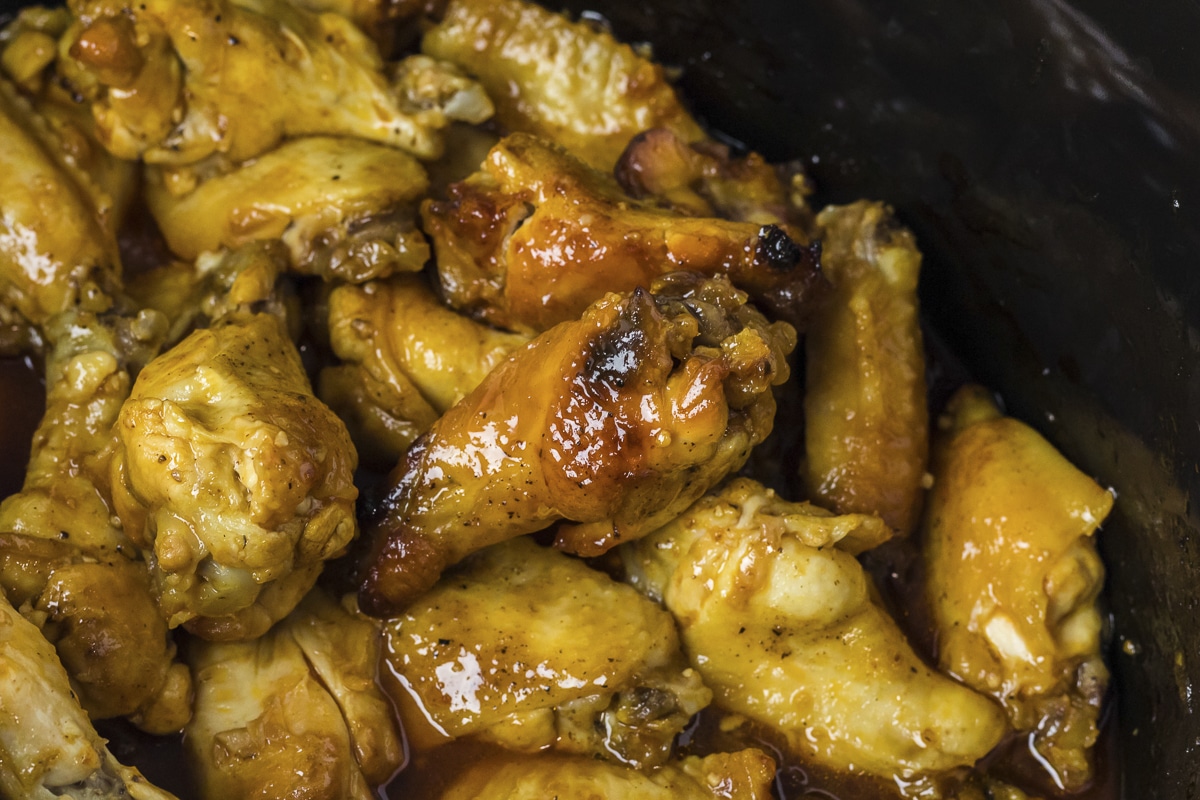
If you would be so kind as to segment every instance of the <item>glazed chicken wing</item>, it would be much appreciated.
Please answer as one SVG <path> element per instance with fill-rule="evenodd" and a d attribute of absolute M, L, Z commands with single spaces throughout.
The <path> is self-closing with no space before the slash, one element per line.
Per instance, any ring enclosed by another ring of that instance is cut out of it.
<path fill-rule="evenodd" d="M 769 800 L 774 776 L 773 760 L 759 749 L 748 749 L 739 752 L 715 754 L 702 758 L 693 756 L 647 774 L 607 762 L 562 756 L 491 758 L 474 765 L 441 795 L 441 800 L 593 800 L 715 800 L 720 797 L 741 800 Z"/>
<path fill-rule="evenodd" d="M 80 311 L 57 316 L 45 327 L 48 342 L 46 411 L 34 437 L 31 458 L 22 490 L 0 503 L 0 586 L 12 602 L 26 610 L 57 649 L 82 705 L 95 718 L 130 715 L 137 725 L 156 734 L 179 730 L 190 715 L 190 681 L 186 668 L 174 661 L 175 646 L 151 594 L 148 570 L 138 548 L 115 521 L 109 479 L 113 427 L 130 387 L 130 367 L 156 349 L 166 322 L 150 312 L 132 320 L 105 320 Z"/>
<path fill-rule="evenodd" d="M 910 533 L 917 523 L 923 499 L 928 449 L 928 430 L 924 360 L 917 299 L 917 282 L 921 258 L 911 233 L 899 225 L 887 206 L 862 200 L 854 205 L 827 208 L 817 218 L 817 234 L 822 240 L 822 265 L 833 291 L 815 315 L 806 340 L 805 455 L 802 478 L 814 500 L 842 513 L 858 512 L 879 514 L 900 536 Z M 862 542 L 863 550 L 881 542 Z"/>
<path fill-rule="evenodd" d="M 728 146 L 710 141 L 689 143 L 667 128 L 655 128 L 638 134 L 629 144 L 614 169 L 614 176 L 630 196 L 684 214 L 701 217 L 720 217 L 731 220 L 781 226 L 789 230 L 806 230 L 812 226 L 812 215 L 805 198 L 811 189 L 803 171 L 796 163 L 773 167 L 755 152 L 734 159 Z"/>
<path fill-rule="evenodd" d="M 283 0 L 78 0 L 69 5 L 81 23 L 69 32 L 69 55 L 58 68 L 78 93 L 92 100 L 100 138 L 110 151 L 123 158 L 173 165 L 193 164 L 216 152 L 236 164 L 265 153 L 287 137 L 318 134 L 356 137 L 398 147 L 420 157 L 436 157 L 443 147 L 437 129 L 450 121 L 445 108 L 410 107 L 404 93 L 388 83 L 376 46 L 347 19 L 335 13 L 313 13 Z M 463 108 L 473 122 L 491 108 Z M 476 103 L 487 103 L 481 91 L 469 93 Z"/>
<path fill-rule="evenodd" d="M 1032 428 L 1002 415 L 984 388 L 969 385 L 951 399 L 945 431 L 935 445 L 934 482 L 926 518 L 928 585 L 939 637 L 941 666 L 969 685 L 1000 700 L 1017 731 L 1031 734 L 1030 742 L 1058 786 L 1075 791 L 1091 780 L 1090 749 L 1096 739 L 1100 709 L 1109 675 L 1099 653 L 1102 621 L 1096 601 L 1105 575 L 1092 535 L 1110 511 L 1114 497 L 1069 463 Z"/>
<path fill-rule="evenodd" d="M 447 201 L 427 201 L 422 208 L 423 223 L 433 242 L 443 294 L 451 304 L 497 326 L 517 331 L 537 332 L 579 316 L 586 307 L 609 291 L 629 291 L 668 271 L 683 270 L 726 275 L 768 313 L 802 327 L 822 281 L 816 247 L 802 247 L 778 226 L 683 215 L 640 203 L 624 195 L 615 181 L 547 142 L 528 135 L 513 134 L 492 149 L 481 171 L 451 188 Z"/>
<path fill-rule="evenodd" d="M 712 697 L 681 654 L 671 615 L 633 590 L 573 558 L 522 538 L 491 547 L 474 555 L 401 615 L 386 622 L 385 660 L 396 687 L 390 690 L 406 713 L 405 729 L 417 741 L 424 726 L 434 726 L 430 739 L 472 736 L 530 753 L 549 748 L 615 760 L 638 767 L 661 766 L 669 757 L 674 738 Z"/>
<path fill-rule="evenodd" d="M 416 201 L 429 188 L 425 172 L 416 160 L 399 150 L 371 142 L 346 138 L 308 137 L 290 141 L 231 172 L 199 180 L 192 170 L 147 167 L 146 197 L 149 208 L 173 253 L 190 262 L 204 253 L 235 247 L 251 241 L 281 239 L 287 245 L 293 270 L 356 282 L 397 272 L 421 270 L 429 256 L 429 248 L 414 222 Z"/>
<path fill-rule="evenodd" d="M 404 747 L 389 703 L 374 681 L 381 643 L 378 623 L 347 611 L 318 589 L 310 594 L 285 620 L 258 640 L 249 642 L 197 642 L 188 650 L 197 685 L 196 713 L 187 730 L 186 743 L 198 774 L 202 797 L 208 800 L 293 797 L 320 800 L 374 800 L 374 789 L 387 781 L 404 762 Z"/>
<path fill-rule="evenodd" d="M 51 136 L 46 122 L 7 81 L 0 79 L 0 216 L 0 304 L 12 309 L 37 329 L 55 315 L 76 307 L 95 312 L 105 311 L 111 304 L 110 296 L 119 283 L 120 265 L 114 236 L 103 225 L 93 201 L 44 143 Z"/>
<path fill-rule="evenodd" d="M 425 34 L 422 44 L 424 53 L 455 63 L 480 80 L 496 104 L 496 119 L 507 131 L 533 133 L 562 145 L 599 170 L 609 171 L 634 134 L 653 127 L 668 127 L 690 142 L 706 138 L 701 128 L 688 114 L 665 79 L 662 67 L 637 54 L 633 48 L 586 24 L 575 22 L 524 0 L 451 0 L 440 23 Z"/>
<path fill-rule="evenodd" d="M 993 702 L 927 667 L 914 652 L 893 620 L 872 598 L 870 580 L 852 555 L 832 546 L 865 528 L 883 526 L 879 519 L 869 515 L 833 516 L 809 505 L 785 502 L 751 480 L 737 479 L 716 494 L 705 497 L 675 521 L 622 551 L 631 581 L 674 613 L 690 660 L 714 692 L 714 703 L 778 730 L 793 751 L 826 767 L 902 781 L 915 794 L 932 789 L 939 775 L 971 765 L 988 753 L 1007 731 L 1003 713 Z"/>
<path fill-rule="evenodd" d="M 430 428 L 435 420 L 478 386 L 485 376 L 512 352 L 528 342 L 527 336 L 496 331 L 442 305 L 422 276 L 399 276 L 389 281 L 334 288 L 329 299 L 329 335 L 332 348 L 343 364 L 322 371 L 319 395 L 348 423 L 362 459 L 390 468 L 418 436 Z"/>
<path fill-rule="evenodd" d="M 115 505 L 125 531 L 152 554 L 151 565 L 161 610 L 172 627 L 185 623 L 189 631 L 211 639 L 252 639 L 288 613 L 313 584 L 325 560 L 339 554 L 356 533 L 354 507 L 357 491 L 352 480 L 357 457 L 342 422 L 312 394 L 295 347 L 272 315 L 257 314 L 198 331 L 143 368 L 117 423 L 117 446 L 112 468 Z"/>
<path fill-rule="evenodd" d="M 115 759 L 72 694 L 72 686 L 50 643 L 41 635 L 35 625 L 24 619 L 0 593 L 0 795 L 11 800 L 52 800 L 65 797 L 92 800 L 131 798 L 138 800 L 173 800 L 173 796 L 150 784 L 136 769 L 125 767 Z"/>
<path fill-rule="evenodd" d="M 373 525 L 374 547 L 359 599 L 367 613 L 387 615 L 432 586 L 443 569 L 477 549 L 566 520 L 557 530 L 558 547 L 592 556 L 658 527 L 747 459 L 750 449 L 770 432 L 775 408 L 771 387 L 787 379 L 786 355 L 794 345 L 794 331 L 784 323 L 768 324 L 727 281 L 679 272 L 659 281 L 651 290 L 609 295 L 588 309 L 581 320 L 558 325 L 512 355 L 412 447 L 390 476 L 391 489 Z"/>

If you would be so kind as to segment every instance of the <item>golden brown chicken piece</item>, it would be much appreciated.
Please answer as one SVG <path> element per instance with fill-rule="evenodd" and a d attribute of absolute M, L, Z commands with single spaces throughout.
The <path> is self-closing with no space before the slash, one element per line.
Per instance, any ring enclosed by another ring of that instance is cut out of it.
<path fill-rule="evenodd" d="M 1031 734 L 1030 747 L 1036 749 L 1058 788 L 1073 791 L 1087 784 L 1091 777 L 1089 752 L 1097 737 L 1097 723 L 1109 676 L 1100 654 L 1102 620 L 1096 602 L 1105 573 L 1095 547 L 1093 535 L 1112 507 L 1113 496 L 1073 466 L 1033 429 L 1002 414 L 983 387 L 967 386 L 952 397 L 945 420 L 946 428 L 934 445 L 934 486 L 927 509 L 925 534 L 929 592 L 938 633 L 941 666 L 971 686 L 1000 700 L 1017 731 Z"/>
<path fill-rule="evenodd" d="M 710 755 L 704 758 L 693 756 L 648 774 L 610 763 L 576 757 L 560 756 L 489 758 L 474 765 L 441 795 L 440 800 L 596 800 L 715 800 L 720 797 L 741 800 L 769 800 L 775 771 L 773 760 L 759 749 L 748 749 L 735 753 Z"/>
<path fill-rule="evenodd" d="M 557 530 L 558 547 L 593 556 L 660 526 L 747 459 L 750 449 L 771 431 L 775 407 L 771 387 L 787 380 L 786 356 L 795 343 L 793 330 L 784 323 L 768 324 L 725 279 L 706 279 L 694 273 L 677 273 L 627 295 L 610 294 L 588 309 L 581 320 L 561 324 L 539 337 L 491 372 L 478 388 L 446 414 L 408 452 L 390 476 L 391 489 L 373 523 L 373 552 L 364 577 L 359 601 L 366 612 L 386 616 L 432 586 L 443 569 L 482 547 L 566 521 Z"/>
<path fill-rule="evenodd" d="M 342 422 L 313 396 L 295 348 L 274 317 L 260 313 L 196 332 L 144 368 L 120 414 L 112 469 L 114 502 L 125 531 L 142 547 L 153 552 L 151 565 L 160 607 L 172 627 L 182 624 L 204 638 L 227 640 L 257 637 L 289 612 L 313 584 L 325 560 L 340 554 L 356 533 L 354 504 L 357 494 L 352 479 L 357 457 Z"/>
<path fill-rule="evenodd" d="M 923 501 L 928 451 L 928 428 L 923 346 L 919 320 L 917 286 L 921 257 L 910 232 L 899 225 L 886 205 L 864 201 L 847 206 L 826 208 L 817 218 L 817 234 L 822 240 L 822 266 L 834 290 L 815 315 L 806 340 L 805 461 L 800 472 L 812 499 L 841 513 L 858 512 L 879 514 L 900 536 L 909 534 L 917 523 Z M 863 550 L 882 542 L 862 542 Z"/>
<path fill-rule="evenodd" d="M 974 764 L 994 747 L 1007 731 L 1003 713 L 993 702 L 927 667 L 912 649 L 893 620 L 872 598 L 870 579 L 851 555 L 833 545 L 882 522 L 870 516 L 835 517 L 805 504 L 787 503 L 751 480 L 736 479 L 719 492 L 701 499 L 678 519 L 622 551 L 631 581 L 674 613 L 690 660 L 714 692 L 714 703 L 778 730 L 794 753 L 826 767 L 904 782 L 912 795 L 935 788 L 940 775 Z"/>
<path fill-rule="evenodd" d="M 518 751 L 533 753 L 548 748 L 620 761 L 639 768 L 660 766 L 668 761 L 675 738 L 712 697 L 681 654 L 672 617 L 654 603 L 579 560 L 521 538 L 477 552 L 404 613 L 386 622 L 385 662 L 392 678 L 389 690 L 401 708 L 407 733 L 415 743 L 473 736 Z"/>
<path fill-rule="evenodd" d="M 440 23 L 425 34 L 421 48 L 426 54 L 455 63 L 480 81 L 496 104 L 496 119 L 507 131 L 532 133 L 560 144 L 597 169 L 609 172 L 634 134 L 653 127 L 668 127 L 690 142 L 707 136 L 682 106 L 664 76 L 662 67 L 639 55 L 633 48 L 584 23 L 578 23 L 524 0 L 451 0 Z"/>
<path fill-rule="evenodd" d="M 24 8 L 12 22 L 0 29 L 0 69 L 23 91 L 24 99 L 18 104 L 23 109 L 26 101 L 34 111 L 29 126 L 48 153 L 91 201 L 96 219 L 110 236 L 115 237 L 136 190 L 138 170 L 135 164 L 115 158 L 102 147 L 96 137 L 95 122 L 88 107 L 74 101 L 70 93 L 63 88 L 53 67 L 57 53 L 57 42 L 74 21 L 66 8 L 33 7 Z"/>
<path fill-rule="evenodd" d="M 193 164 L 215 153 L 237 164 L 270 151 L 286 137 L 309 135 L 351 136 L 398 147 L 419 157 L 437 157 L 442 145 L 436 125 L 449 122 L 444 109 L 409 108 L 405 97 L 387 82 L 376 46 L 347 19 L 335 13 L 314 13 L 282 0 L 77 0 L 69 6 L 82 23 L 67 34 L 70 54 L 58 67 L 73 89 L 91 100 L 102 142 L 119 157 L 173 165 Z"/>
<path fill-rule="evenodd" d="M 517 331 L 537 332 L 579 316 L 586 307 L 609 291 L 628 291 L 672 270 L 687 270 L 726 275 L 770 314 L 802 327 L 816 291 L 822 284 L 817 248 L 801 247 L 778 226 L 685 216 L 636 202 L 622 193 L 615 181 L 547 142 L 528 135 L 514 133 L 491 150 L 480 172 L 452 187 L 447 201 L 427 201 L 422 208 L 423 225 L 433 241 L 443 293 L 450 304 L 497 326 Z"/>
<path fill-rule="evenodd" d="M 361 140 L 326 137 L 308 137 L 290 141 L 231 172 L 199 180 L 195 170 L 147 167 L 146 195 L 148 206 L 173 253 L 186 260 L 253 241 L 280 239 L 288 246 L 292 267 L 299 272 L 358 282 L 400 271 L 420 271 L 429 257 L 429 247 L 415 225 L 416 202 L 429 187 L 425 172 L 414 158 L 396 149 Z"/>
<path fill-rule="evenodd" d="M 132 320 L 99 319 L 87 313 L 68 312 L 47 324 L 47 409 L 35 434 L 23 489 L 0 504 L 0 588 L 35 621 L 56 648 L 83 706 L 95 718 L 129 715 L 143 729 L 160 734 L 179 730 L 190 716 L 190 679 L 185 666 L 174 661 L 175 646 L 151 596 L 148 570 L 137 547 L 114 520 L 109 481 L 112 430 L 130 386 L 130 370 L 156 350 L 166 324 L 150 311 Z"/>
<path fill-rule="evenodd" d="M 28 94 L 37 96 L 44 87 L 44 75 L 57 56 L 57 41 L 71 23 L 72 19 L 69 11 L 61 7 L 29 6 L 22 9 L 9 21 L 0 28 L 0 68 L 6 77 Z"/>
<path fill-rule="evenodd" d="M 73 695 L 72 686 L 50 643 L 40 634 L 36 626 L 21 617 L 0 592 L 0 795 L 11 800 L 54 800 L 62 797 L 100 800 L 126 798 L 137 800 L 173 800 L 173 796 L 149 783 L 136 769 L 123 766 L 112 755 Z"/>
<path fill-rule="evenodd" d="M 111 306 L 110 296 L 119 283 L 120 268 L 115 239 L 105 227 L 92 200 L 44 142 L 53 137 L 50 126 L 8 82 L 0 78 L 0 180 L 0 303 L 16 311 L 35 328 L 43 326 L 55 315 L 76 307 L 99 313 Z"/>
<path fill-rule="evenodd" d="M 689 143 L 667 128 L 654 128 L 634 137 L 616 165 L 613 173 L 623 189 L 631 196 L 683 214 L 701 217 L 716 217 L 783 227 L 787 230 L 806 231 L 812 227 L 812 214 L 805 199 L 812 189 L 799 164 L 769 165 L 757 152 L 735 159 L 726 145 L 710 141 Z"/>
<path fill-rule="evenodd" d="M 422 276 L 398 276 L 389 281 L 334 288 L 329 299 L 329 336 L 333 351 L 344 363 L 322 371 L 319 394 L 348 424 L 362 460 L 389 470 L 418 436 L 428 430 L 435 420 L 477 387 L 487 374 L 512 352 L 527 343 L 530 337 L 497 331 L 443 306 Z"/>
<path fill-rule="evenodd" d="M 375 800 L 374 789 L 387 781 L 404 762 L 404 746 L 390 704 L 374 680 L 380 652 L 379 623 L 345 610 L 321 590 L 314 590 L 284 621 L 255 642 L 195 642 L 188 652 L 197 682 L 196 712 L 185 739 L 205 800 L 294 797 L 318 800 Z"/>

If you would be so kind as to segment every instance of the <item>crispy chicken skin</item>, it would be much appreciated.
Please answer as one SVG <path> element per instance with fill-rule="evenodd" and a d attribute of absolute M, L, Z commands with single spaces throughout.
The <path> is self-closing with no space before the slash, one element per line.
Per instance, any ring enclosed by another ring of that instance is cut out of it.
<path fill-rule="evenodd" d="M 139 362 L 156 348 L 166 321 L 149 312 L 133 320 L 101 319 L 84 312 L 67 312 L 47 324 L 47 408 L 35 435 L 23 489 L 0 503 L 0 586 L 12 602 L 26 611 L 56 647 L 81 703 L 94 719 L 128 715 L 143 729 L 160 734 L 179 730 L 190 715 L 190 679 L 185 666 L 175 662 L 175 645 L 151 595 L 148 569 L 136 545 L 115 522 L 109 479 L 113 427 L 130 387 L 130 362 Z"/>
<path fill-rule="evenodd" d="M 939 775 L 973 764 L 991 750 L 1007 731 L 1003 713 L 993 702 L 927 667 L 916 655 L 891 617 L 872 599 L 871 581 L 851 554 L 832 546 L 862 529 L 883 524 L 869 515 L 838 517 L 808 505 L 787 502 L 748 479 L 736 479 L 719 492 L 703 498 L 671 524 L 622 550 L 630 581 L 675 614 L 688 657 L 714 692 L 714 704 L 772 727 L 800 756 L 831 768 L 902 780 L 916 791 L 932 789 Z"/>
<path fill-rule="evenodd" d="M 610 171 L 633 135 L 653 127 L 668 127 L 690 142 L 706 138 L 704 132 L 681 105 L 660 66 L 637 54 L 634 49 L 589 25 L 575 22 L 524 0 L 451 0 L 440 23 L 425 34 L 421 48 L 429 55 L 455 63 L 479 80 L 496 103 L 496 120 L 506 131 L 533 133 L 562 145 L 599 170 Z"/>
<path fill-rule="evenodd" d="M 0 216 L 0 304 L 11 309 L 36 328 L 42 327 L 55 315 L 76 307 L 95 312 L 106 311 L 111 304 L 111 294 L 119 283 L 120 265 L 114 236 L 104 227 L 92 200 L 44 143 L 52 138 L 48 123 L 7 81 L 0 79 Z"/>
<path fill-rule="evenodd" d="M 442 570 L 477 549 L 558 523 L 557 546 L 592 556 L 658 527 L 747 460 L 750 449 L 770 433 L 775 409 L 771 388 L 787 379 L 786 355 L 795 344 L 794 331 L 784 323 L 768 324 L 725 279 L 706 279 L 694 273 L 677 273 L 627 295 L 610 294 L 589 308 L 580 320 L 560 324 L 515 353 L 420 438 L 391 473 L 389 492 L 372 524 L 373 552 L 366 568 L 359 601 L 366 612 L 387 616 L 433 585 Z"/>
<path fill-rule="evenodd" d="M 385 663 L 392 677 L 389 690 L 405 712 L 405 730 L 418 742 L 423 727 L 432 726 L 430 734 L 451 739 L 472 735 L 529 754 L 548 748 L 616 760 L 639 768 L 660 766 L 668 760 L 675 737 L 712 697 L 681 654 L 673 619 L 657 605 L 577 559 L 520 537 L 475 553 L 402 614 L 386 622 Z"/>
<path fill-rule="evenodd" d="M 715 217 L 782 227 L 793 235 L 811 228 L 813 220 L 805 198 L 811 190 L 803 170 L 796 164 L 772 166 L 756 153 L 737 158 L 733 157 L 728 146 L 707 140 L 689 143 L 667 128 L 655 128 L 640 133 L 632 139 L 614 169 L 614 175 L 624 191 L 632 197 L 684 214 L 700 217 Z"/>
<path fill-rule="evenodd" d="M 160 607 L 172 627 L 183 624 L 193 633 L 212 640 L 255 638 L 288 613 L 313 584 L 325 560 L 340 554 L 356 533 L 354 504 L 358 492 L 352 481 L 357 456 L 342 422 L 312 394 L 297 351 L 274 317 L 259 313 L 198 331 L 142 369 L 117 423 L 117 447 L 112 464 L 114 503 L 126 532 L 153 555 L 150 561 Z"/>
<path fill-rule="evenodd" d="M 398 276 L 390 280 L 335 288 L 329 298 L 329 337 L 332 349 L 343 364 L 323 370 L 318 394 L 347 422 L 363 462 L 388 470 L 419 435 L 430 428 L 435 420 L 470 393 L 496 365 L 530 340 L 527 336 L 498 331 L 444 307 L 422 276 Z"/>
<path fill-rule="evenodd" d="M 314 13 L 282 0 L 79 0 L 69 5 L 80 22 L 68 34 L 68 53 L 58 68 L 75 91 L 92 101 L 99 135 L 105 147 L 122 158 L 172 165 L 193 164 L 216 152 L 235 164 L 262 155 L 287 137 L 317 134 L 351 136 L 391 145 L 423 158 L 437 157 L 443 146 L 437 129 L 449 121 L 444 109 L 410 107 L 406 97 L 388 82 L 376 46 L 347 19 L 335 13 Z"/>
<path fill-rule="evenodd" d="M 801 327 L 823 282 L 818 263 L 819 247 L 801 247 L 779 226 L 688 216 L 637 202 L 624 194 L 614 180 L 550 143 L 525 134 L 513 134 L 491 150 L 480 172 L 451 187 L 447 201 L 426 201 L 422 208 L 423 225 L 433 241 L 442 292 L 449 303 L 494 325 L 514 331 L 539 332 L 565 320 L 576 319 L 586 307 L 609 291 L 629 291 L 668 271 L 683 270 L 726 275 L 769 314 Z"/>
<path fill-rule="evenodd" d="M 939 638 L 941 666 L 971 686 L 1000 700 L 1016 730 L 1032 734 L 1030 743 L 1053 771 L 1055 782 L 1071 791 L 1086 785 L 1092 776 L 1089 751 L 1096 739 L 1099 713 L 1109 676 L 1100 654 L 1102 620 L 1096 603 L 1105 573 L 1092 536 L 1111 509 L 1113 496 L 1073 466 L 1033 429 L 1001 414 L 989 394 L 980 386 L 967 386 L 952 397 L 934 452 L 934 488 L 930 495 L 925 528 L 929 591 Z"/>
<path fill-rule="evenodd" d="M 523 757 L 491 758 L 474 765 L 441 795 L 441 800 L 586 800 L 715 800 L 720 797 L 735 800 L 766 800 L 770 798 L 775 769 L 773 760 L 759 749 L 749 749 L 738 752 L 714 754 L 703 758 L 692 756 L 649 773 L 640 772 L 620 765 L 577 757 L 550 755 L 537 758 Z"/>
<path fill-rule="evenodd" d="M 806 338 L 805 453 L 801 476 L 813 500 L 841 513 L 858 512 L 878 514 L 901 536 L 914 530 L 922 507 L 928 451 L 928 429 L 923 345 L 919 322 L 917 283 L 921 257 L 910 232 L 899 225 L 886 205 L 863 201 L 848 206 L 828 207 L 817 216 L 817 234 L 822 240 L 822 266 L 834 289 L 815 315 Z M 863 550 L 881 542 L 863 542 Z"/>
<path fill-rule="evenodd" d="M 422 165 L 406 153 L 380 144 L 347 138 L 308 137 L 292 140 L 231 172 L 198 181 L 193 171 L 151 166 L 147 168 L 146 195 L 148 206 L 173 253 L 189 261 L 207 252 L 236 247 L 249 241 L 281 239 L 287 245 L 293 270 L 356 283 L 399 271 L 420 271 L 429 257 L 429 247 L 415 225 L 416 202 L 429 187 Z"/>
<path fill-rule="evenodd" d="M 173 796 L 149 783 L 136 769 L 125 767 L 114 758 L 73 695 L 72 686 L 52 646 L 32 623 L 21 617 L 0 592 L 0 794 L 11 800 L 53 800 L 61 797 L 94 800 L 129 798 L 136 800 L 172 800 Z"/>
<path fill-rule="evenodd" d="M 309 800 L 374 800 L 374 788 L 386 782 L 404 762 L 404 748 L 390 704 L 374 680 L 380 652 L 379 623 L 346 610 L 319 589 L 311 592 L 285 620 L 255 642 L 197 642 L 188 650 L 197 685 L 196 713 L 186 732 L 186 744 L 198 774 L 202 797 L 208 800 L 294 797 Z"/>

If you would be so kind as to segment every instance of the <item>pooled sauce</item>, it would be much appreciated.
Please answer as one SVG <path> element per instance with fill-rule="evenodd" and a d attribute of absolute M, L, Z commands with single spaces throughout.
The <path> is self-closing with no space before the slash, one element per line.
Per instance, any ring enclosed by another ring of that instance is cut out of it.
<path fill-rule="evenodd" d="M 41 378 L 30 359 L 5 358 L 0 360 L 0 406 L 4 409 L 3 422 L 0 426 L 0 451 L 6 455 L 0 464 L 0 499 L 21 490 L 30 453 L 32 437 L 44 409 L 45 395 Z"/>

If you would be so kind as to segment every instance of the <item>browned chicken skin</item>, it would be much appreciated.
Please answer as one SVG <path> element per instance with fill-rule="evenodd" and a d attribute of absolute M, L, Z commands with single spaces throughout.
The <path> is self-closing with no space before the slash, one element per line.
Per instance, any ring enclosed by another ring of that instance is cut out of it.
<path fill-rule="evenodd" d="M 790 232 L 809 229 L 814 221 L 805 199 L 812 188 L 798 164 L 770 165 L 756 152 L 740 158 L 733 158 L 727 145 L 709 141 L 689 143 L 668 128 L 654 128 L 635 136 L 617 163 L 613 175 L 630 196 L 685 214 L 702 217 L 714 217 L 782 226 Z"/>
<path fill-rule="evenodd" d="M 770 387 L 787 379 L 786 355 L 794 345 L 794 331 L 785 324 L 768 324 L 727 281 L 680 273 L 626 295 L 610 294 L 589 308 L 581 319 L 556 326 L 510 357 L 412 447 L 391 475 L 391 490 L 372 528 L 375 541 L 360 593 L 360 603 L 367 613 L 388 615 L 431 586 L 444 568 L 477 549 L 566 520 L 556 533 L 559 547 L 581 554 L 597 554 L 663 524 L 745 460 L 772 427 L 775 406 Z"/>
<path fill-rule="evenodd" d="M 480 172 L 452 187 L 447 201 L 427 201 L 421 210 L 425 228 L 433 242 L 443 294 L 451 304 L 502 328 L 534 333 L 579 316 L 587 306 L 610 291 L 628 291 L 646 285 L 658 275 L 677 270 L 726 275 L 768 313 L 801 328 L 822 281 L 816 245 L 803 247 L 779 226 L 688 216 L 640 203 L 626 196 L 614 180 L 550 143 L 528 135 L 514 133 L 492 149 Z"/>
<path fill-rule="evenodd" d="M 609 171 L 633 135 L 652 127 L 665 126 L 692 142 L 707 136 L 683 107 L 660 66 L 610 35 L 584 22 L 575 22 L 525 0 L 454 0 L 447 5 L 443 20 L 425 34 L 421 49 L 429 55 L 450 61 L 478 78 L 496 103 L 496 119 L 505 131 L 533 133 L 565 147 L 596 168 Z"/>

